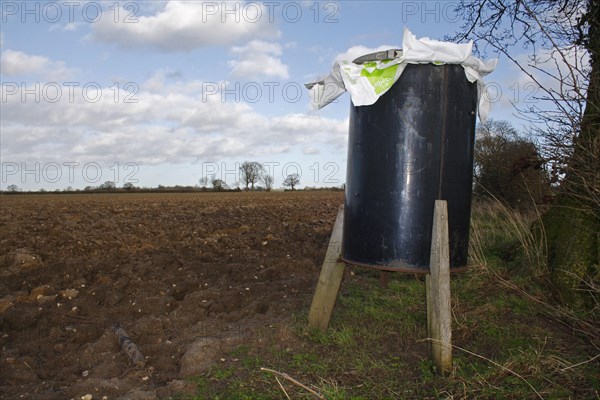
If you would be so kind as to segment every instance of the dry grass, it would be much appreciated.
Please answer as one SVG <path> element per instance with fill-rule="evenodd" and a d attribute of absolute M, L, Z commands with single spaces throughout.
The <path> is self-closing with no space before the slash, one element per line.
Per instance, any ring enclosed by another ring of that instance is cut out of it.
<path fill-rule="evenodd" d="M 487 255 L 494 246 L 493 240 L 497 239 L 498 234 L 518 245 L 517 252 L 523 255 L 521 262 L 527 272 L 525 275 L 529 281 L 533 280 L 543 285 L 550 285 L 547 279 L 548 273 L 546 239 L 542 224 L 537 223 L 541 216 L 538 208 L 527 214 L 510 208 L 499 201 L 492 201 L 478 204 L 474 208 L 474 217 L 472 221 L 470 248 L 470 254 L 474 263 L 481 267 L 481 271 L 493 275 L 494 279 L 509 289 L 517 292 L 527 299 L 540 305 L 546 310 L 547 314 L 559 322 L 584 335 L 596 349 L 600 351 L 600 288 L 592 281 L 584 282 L 586 288 L 573 290 L 586 290 L 594 301 L 595 307 L 583 317 L 581 312 L 561 305 L 553 301 L 551 297 L 534 295 L 513 279 L 507 279 L 502 276 L 503 268 L 489 262 Z"/>

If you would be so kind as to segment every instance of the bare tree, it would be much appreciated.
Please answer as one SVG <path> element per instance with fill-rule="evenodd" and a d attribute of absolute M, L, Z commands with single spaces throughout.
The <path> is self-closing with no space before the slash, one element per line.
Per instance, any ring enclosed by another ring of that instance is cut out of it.
<path fill-rule="evenodd" d="M 220 179 L 213 179 L 211 182 L 211 183 L 213 187 L 213 191 L 221 191 L 229 189 L 229 188 L 226 182 Z"/>
<path fill-rule="evenodd" d="M 201 188 L 206 188 L 206 187 L 210 180 L 208 176 L 205 176 L 199 179 L 199 184 Z"/>
<path fill-rule="evenodd" d="M 300 175 L 296 173 L 287 176 L 283 183 L 283 185 L 287 187 L 291 187 L 291 190 L 294 190 L 296 185 L 297 186 L 300 182 Z"/>
<path fill-rule="evenodd" d="M 266 191 L 270 191 L 272 188 L 274 183 L 274 179 L 273 176 L 266 173 L 262 174 L 261 177 L 260 181 L 263 183 L 264 183 Z"/>
<path fill-rule="evenodd" d="M 251 190 L 254 190 L 254 184 L 258 182 L 264 170 L 263 166 L 258 162 L 253 162 L 245 161 L 240 167 L 241 181 L 245 183 L 246 189 L 247 190 L 249 189 L 248 185 L 251 185 Z"/>
<path fill-rule="evenodd" d="M 13 184 L 7 186 L 7 191 L 10 192 L 16 192 L 20 191 L 20 189 L 17 185 Z"/>
<path fill-rule="evenodd" d="M 562 300 L 569 302 L 584 300 L 585 290 L 574 292 L 573 287 L 592 280 L 599 274 L 598 235 L 600 228 L 600 3 L 596 0 L 460 0 L 456 10 L 466 22 L 454 40 L 473 39 L 480 52 L 491 49 L 507 58 L 534 84 L 537 91 L 533 97 L 535 103 L 516 108 L 541 140 L 544 155 L 556 169 L 554 175 L 560 178 L 560 192 L 555 202 L 542 218 L 547 246 L 550 277 Z M 528 57 L 518 56 L 519 47 L 528 53 Z"/>
<path fill-rule="evenodd" d="M 591 72 L 589 38 L 593 19 L 598 24 L 597 10 L 592 10 L 592 2 L 587 0 L 535 0 L 523 1 L 501 0 L 461 0 L 457 11 L 465 17 L 464 32 L 456 35 L 453 40 L 473 39 L 479 51 L 493 51 L 504 56 L 520 70 L 527 81 L 517 82 L 509 88 L 513 95 L 511 101 L 522 119 L 529 122 L 531 131 L 541 137 L 545 157 L 559 170 L 557 175 L 564 175 L 569 168 L 575 148 L 576 138 L 581 137 L 581 128 L 590 87 Z M 518 53 L 519 47 L 529 53 L 526 57 Z"/>
<path fill-rule="evenodd" d="M 106 181 L 98 187 L 100 188 L 98 189 L 104 190 L 108 190 L 108 191 L 116 189 L 116 185 L 115 182 L 111 181 Z"/>

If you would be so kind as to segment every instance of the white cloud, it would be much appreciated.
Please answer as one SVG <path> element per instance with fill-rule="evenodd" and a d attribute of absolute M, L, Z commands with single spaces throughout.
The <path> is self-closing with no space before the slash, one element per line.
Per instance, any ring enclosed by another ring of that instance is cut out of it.
<path fill-rule="evenodd" d="M 19 51 L 14 51 L 9 49 L 2 52 L 1 63 L 3 75 L 11 76 L 32 73 L 36 73 L 44 70 L 50 64 L 50 60 L 46 57 L 27 54 Z"/>
<path fill-rule="evenodd" d="M 264 77 L 272 77 L 284 79 L 289 79 L 288 66 L 282 63 L 280 57 L 282 53 L 282 48 L 280 44 L 276 43 L 270 43 L 258 40 L 254 40 L 242 47 L 232 47 L 232 53 L 238 58 L 227 63 L 232 68 L 231 72 L 232 76 L 249 78 Z"/>
<path fill-rule="evenodd" d="M 67 31 L 75 31 L 84 25 L 82 23 L 74 22 L 69 22 L 71 23 L 67 23 L 62 29 L 62 30 Z"/>
<path fill-rule="evenodd" d="M 30 74 L 35 74 L 50 79 L 65 79 L 73 75 L 73 71 L 65 66 L 62 61 L 53 61 L 46 56 L 33 55 L 18 51 L 8 49 L 1 52 L 0 60 L 2 75 L 7 76 L 14 76 Z"/>
<path fill-rule="evenodd" d="M 321 151 L 317 148 L 312 146 L 308 146 L 304 148 L 303 149 L 303 154 L 308 155 L 313 155 L 321 153 L 319 152 Z"/>
<path fill-rule="evenodd" d="M 145 82 L 142 87 L 143 89 L 153 93 L 157 93 L 161 92 L 166 89 L 165 81 L 172 78 L 176 78 L 181 77 L 181 73 L 175 70 L 171 70 L 159 69 L 153 73 L 151 77 Z M 196 88 L 188 88 L 189 89 L 196 90 Z"/>
<path fill-rule="evenodd" d="M 141 46 L 147 46 L 154 47 L 166 52 L 179 51 L 190 51 L 196 48 L 217 45 L 228 45 L 242 40 L 246 40 L 258 37 L 276 37 L 280 34 L 268 20 L 268 12 L 260 3 L 196 1 L 170 1 L 160 10 L 155 10 L 154 14 L 146 16 L 137 16 L 134 21 L 128 23 L 121 20 L 115 23 L 113 14 L 105 13 L 99 22 L 93 24 L 91 37 L 96 40 L 106 42 L 115 43 L 125 48 L 133 48 Z M 121 8 L 120 15 L 126 16 L 131 14 L 131 10 L 125 10 Z"/>
<path fill-rule="evenodd" d="M 79 28 L 85 24 L 82 23 L 73 21 L 65 24 L 64 25 L 60 24 L 53 24 L 49 27 L 48 32 L 53 32 L 58 30 L 63 31 L 75 31 L 79 29 Z"/>
<path fill-rule="evenodd" d="M 223 103 L 219 96 L 202 97 L 201 91 L 188 89 L 201 87 L 202 82 L 174 82 L 164 80 L 158 84 L 146 83 L 133 97 L 138 103 L 124 103 L 127 93 L 122 92 L 116 103 L 111 89 L 103 87 L 101 99 L 95 103 L 85 102 L 81 88 L 74 88 L 72 101 L 65 91 L 59 101 L 52 103 L 48 101 L 22 101 L 20 94 L 0 93 L 7 100 L 3 102 L 3 117 L 0 123 L 2 134 L 1 157 L 6 161 L 106 162 L 132 162 L 147 165 L 194 163 L 198 160 L 217 160 L 252 157 L 279 157 L 294 148 L 304 149 L 310 153 L 325 146 L 342 150 L 346 140 L 348 121 L 326 118 L 318 115 L 288 114 L 276 117 L 268 117 L 257 112 L 246 103 Z M 152 92 L 143 88 L 152 87 Z M 180 89 L 187 85 L 187 90 Z"/>

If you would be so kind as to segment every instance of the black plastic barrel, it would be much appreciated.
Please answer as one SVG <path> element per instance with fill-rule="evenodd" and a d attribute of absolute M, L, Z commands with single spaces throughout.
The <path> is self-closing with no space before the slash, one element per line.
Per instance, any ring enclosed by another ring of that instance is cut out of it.
<path fill-rule="evenodd" d="M 368 106 L 351 106 L 349 134 L 342 257 L 345 262 L 387 270 L 409 272 L 428 272 L 429 266 L 434 204 L 436 199 L 447 200 L 448 209 L 451 271 L 466 267 L 467 260 L 472 187 L 473 153 L 477 103 L 477 85 L 467 81 L 463 67 L 459 65 L 416 64 L 407 66 L 400 78 L 375 104 Z"/>

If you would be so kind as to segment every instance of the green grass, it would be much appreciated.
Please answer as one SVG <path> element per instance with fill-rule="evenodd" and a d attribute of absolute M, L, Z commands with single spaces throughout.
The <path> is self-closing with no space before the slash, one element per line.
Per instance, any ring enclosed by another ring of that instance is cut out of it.
<path fill-rule="evenodd" d="M 590 335 L 575 331 L 567 325 L 577 319 L 577 311 L 561 310 L 576 319 L 564 319 L 564 314 L 553 313 L 552 301 L 544 285 L 542 265 L 530 263 L 539 261 L 539 248 L 527 248 L 526 231 L 515 231 L 529 225 L 524 221 L 509 221 L 523 216 L 510 216 L 493 208 L 474 209 L 470 270 L 452 277 L 453 371 L 448 377 L 441 376 L 427 357 L 425 287 L 423 278 L 409 275 L 393 274 L 386 288 L 380 286 L 377 272 L 353 267 L 353 274 L 343 284 L 329 329 L 323 333 L 306 327 L 307 309 L 294 314 L 291 322 L 295 342 L 291 349 L 276 343 L 258 349 L 248 343 L 233 350 L 229 356 L 239 359 L 237 368 L 225 365 L 213 369 L 197 379 L 198 393 L 193 399 L 286 399 L 275 375 L 259 370 L 263 366 L 286 373 L 322 394 L 327 399 L 529 399 L 598 398 L 600 358 L 592 359 L 599 351 Z M 291 399 L 314 399 L 308 391 L 280 377 L 280 382 Z"/>

